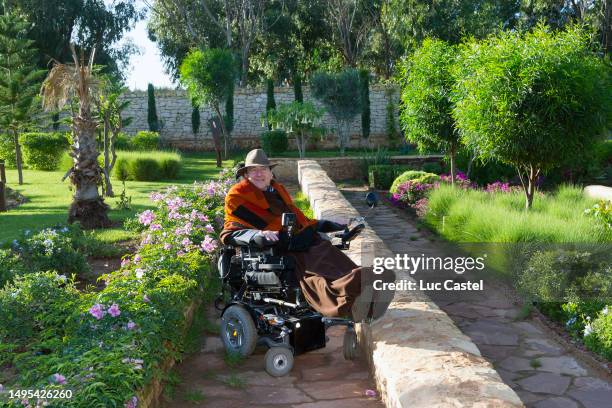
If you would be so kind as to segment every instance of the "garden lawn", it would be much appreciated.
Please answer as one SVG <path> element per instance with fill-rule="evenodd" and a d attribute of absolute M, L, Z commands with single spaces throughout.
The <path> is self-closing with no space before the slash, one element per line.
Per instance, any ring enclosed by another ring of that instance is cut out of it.
<path fill-rule="evenodd" d="M 46 171 L 24 170 L 24 183 L 21 187 L 17 183 L 17 171 L 10 168 L 7 172 L 7 182 L 10 187 L 26 197 L 28 201 L 20 206 L 4 213 L 0 213 L 0 247 L 17 238 L 24 230 L 32 230 L 66 223 L 68 209 L 72 199 L 72 194 L 69 181 L 61 182 L 64 172 L 60 171 Z M 132 198 L 132 209 L 120 211 L 116 209 L 118 200 L 122 190 L 121 182 L 115 179 L 111 179 L 117 197 L 104 199 L 111 207 L 110 218 L 117 223 L 137 213 L 153 207 L 153 203 L 149 199 L 149 194 L 154 191 L 158 191 L 172 185 L 186 185 L 191 184 L 195 181 L 204 181 L 214 177 L 219 173 L 215 165 L 214 153 L 183 154 L 182 169 L 178 179 L 152 182 L 144 182 L 130 181 L 126 182 L 126 194 Z M 106 242 L 118 242 L 132 238 L 133 234 L 125 231 L 120 224 L 114 228 L 95 231 L 98 238 Z M 233 160 L 225 161 L 223 166 L 233 166 Z"/>

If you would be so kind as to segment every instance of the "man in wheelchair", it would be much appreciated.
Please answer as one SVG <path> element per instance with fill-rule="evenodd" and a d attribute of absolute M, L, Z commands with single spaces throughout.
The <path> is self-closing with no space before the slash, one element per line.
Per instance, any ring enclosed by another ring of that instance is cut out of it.
<path fill-rule="evenodd" d="M 229 300 L 223 309 L 221 328 L 221 336 L 226 349 L 246 356 L 252 353 L 258 343 L 270 347 L 265 359 L 267 372 L 276 377 L 288 373 L 293 366 L 293 355 L 323 347 L 326 341 L 325 328 L 339 324 L 347 326 L 344 342 L 344 357 L 350 359 L 356 355 L 356 339 L 353 322 L 380 317 L 385 311 L 393 295 L 388 293 L 383 299 L 376 299 L 372 290 L 361 290 L 371 286 L 372 269 L 358 267 L 340 250 L 348 248 L 348 243 L 363 227 L 363 223 L 349 230 L 346 225 L 331 221 L 308 219 L 294 204 L 286 189 L 273 179 L 271 164 L 262 149 L 255 149 L 247 155 L 245 165 L 238 170 L 237 177 L 244 178 L 231 188 L 225 200 L 225 221 L 221 239 L 224 245 L 219 262 L 219 268 L 225 290 L 230 293 Z M 342 241 L 335 246 L 320 233 L 345 231 L 337 236 Z M 392 273 L 385 273 L 382 280 L 394 280 Z"/>

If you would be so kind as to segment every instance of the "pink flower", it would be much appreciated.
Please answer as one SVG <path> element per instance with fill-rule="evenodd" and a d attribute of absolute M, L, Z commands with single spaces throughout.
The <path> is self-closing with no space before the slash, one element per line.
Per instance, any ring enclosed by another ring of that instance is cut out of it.
<path fill-rule="evenodd" d="M 216 248 L 217 247 L 217 243 L 211 236 L 207 235 L 201 244 L 201 249 L 206 252 L 209 253 L 213 252 Z"/>
<path fill-rule="evenodd" d="M 185 252 L 183 250 L 179 250 L 178 252 L 177 250 L 177 256 L 180 256 L 178 257 L 185 255 Z"/>
<path fill-rule="evenodd" d="M 161 193 L 157 192 L 152 192 L 149 197 L 151 201 L 156 202 L 160 201 L 163 199 L 163 195 Z"/>
<path fill-rule="evenodd" d="M 150 225 L 151 223 L 155 218 L 155 214 L 150 210 L 147 210 L 140 214 L 139 218 L 139 222 L 144 225 Z"/>
<path fill-rule="evenodd" d="M 89 309 L 89 313 L 98 320 L 99 320 L 103 317 L 105 313 L 102 306 L 100 304 L 96 303 Z"/>
<path fill-rule="evenodd" d="M 182 245 L 186 247 L 190 246 L 192 243 L 192 241 L 188 238 L 184 238 L 181 242 Z"/>
<path fill-rule="evenodd" d="M 116 303 L 113 303 L 109 309 L 108 308 L 108 312 L 112 317 L 116 317 L 120 315 L 121 313 L 119 307 Z"/>
<path fill-rule="evenodd" d="M 204 228 L 208 233 L 212 233 L 214 232 L 214 228 L 211 224 L 207 224 Z"/>
<path fill-rule="evenodd" d="M 124 267 L 130 264 L 130 260 L 129 258 L 126 258 L 122 259 L 121 263 L 121 267 Z"/>
<path fill-rule="evenodd" d="M 54 373 L 52 377 L 53 382 L 54 382 L 57 384 L 65 384 L 66 382 L 66 378 L 62 375 L 58 373 Z"/>
<path fill-rule="evenodd" d="M 203 214 L 198 214 L 198 217 L 199 221 L 204 222 L 208 222 L 209 220 L 208 216 L 207 216 Z"/>
<path fill-rule="evenodd" d="M 141 260 L 141 256 L 138 254 L 136 254 L 134 258 L 134 262 L 137 263 L 139 263 Z"/>
<path fill-rule="evenodd" d="M 172 247 L 172 245 L 168 243 L 165 243 L 163 247 L 165 251 L 166 250 L 170 250 Z"/>
<path fill-rule="evenodd" d="M 127 329 L 130 330 L 134 329 L 136 326 L 136 325 L 133 321 L 129 321 L 127 324 Z"/>
<path fill-rule="evenodd" d="M 366 389 L 365 391 L 365 395 L 368 397 L 376 397 L 376 391 L 371 389 Z"/>
<path fill-rule="evenodd" d="M 161 230 L 162 228 L 160 224 L 151 224 L 150 226 L 150 230 L 153 231 Z"/>
<path fill-rule="evenodd" d="M 150 301 L 150 300 L 146 294 L 144 295 L 143 296 L 143 300 L 145 303 L 149 303 Z"/>

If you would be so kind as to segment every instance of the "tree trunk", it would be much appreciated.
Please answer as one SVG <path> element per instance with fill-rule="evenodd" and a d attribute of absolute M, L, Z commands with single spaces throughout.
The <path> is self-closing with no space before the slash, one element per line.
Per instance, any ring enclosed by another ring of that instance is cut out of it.
<path fill-rule="evenodd" d="M 104 169 L 105 194 L 106 197 L 114 197 L 114 194 L 110 178 L 110 161 L 109 152 L 110 148 L 109 127 L 108 118 L 105 118 L 104 123 L 103 136 L 104 158 Z"/>
<path fill-rule="evenodd" d="M 536 186 L 537 181 L 539 174 L 539 170 L 537 170 L 531 165 L 529 165 L 528 180 L 526 191 L 526 209 L 528 210 L 532 207 Z"/>
<path fill-rule="evenodd" d="M 21 185 L 23 184 L 23 167 L 21 147 L 19 141 L 19 135 L 16 129 L 14 131 L 13 135 L 15 147 L 16 160 L 16 164 L 18 175 L 18 184 Z"/>
<path fill-rule="evenodd" d="M 222 116 L 218 105 L 217 104 L 214 108 L 216 112 L 220 122 L 223 137 L 224 143 L 224 160 L 228 160 L 229 156 L 229 145 L 228 147 L 229 141 L 229 137 L 226 130 L 223 118 L 223 116 Z"/>
<path fill-rule="evenodd" d="M 79 222 L 83 228 L 87 229 L 108 227 L 112 224 L 107 215 L 109 208 L 98 192 L 98 186 L 102 181 L 102 170 L 97 161 L 98 153 L 95 134 L 96 124 L 93 120 L 79 116 L 73 118 L 74 143 L 72 148 L 74 161 L 73 168 L 70 178 L 75 190 L 73 201 L 69 210 L 68 223 Z"/>
<path fill-rule="evenodd" d="M 473 166 L 473 164 L 477 156 L 477 155 L 476 151 L 473 151 L 470 159 L 468 163 L 468 167 L 467 169 L 466 176 L 469 180 L 471 178 L 471 174 Z"/>
<path fill-rule="evenodd" d="M 221 146 L 219 138 L 219 129 L 217 128 L 221 126 L 217 124 L 218 118 L 216 120 L 212 118 L 208 120 L 211 131 L 215 148 L 216 160 L 216 167 L 220 168 L 222 167 L 221 152 Z"/>
<path fill-rule="evenodd" d="M 451 181 L 451 185 L 455 186 L 456 170 L 456 146 L 452 144 L 450 151 L 449 150 L 450 162 Z"/>

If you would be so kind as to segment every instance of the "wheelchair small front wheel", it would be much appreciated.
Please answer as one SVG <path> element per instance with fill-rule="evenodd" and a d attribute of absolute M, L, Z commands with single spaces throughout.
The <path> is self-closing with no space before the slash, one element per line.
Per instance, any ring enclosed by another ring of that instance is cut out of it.
<path fill-rule="evenodd" d="M 266 352 L 265 359 L 265 369 L 268 374 L 275 377 L 280 377 L 289 373 L 293 367 L 294 359 L 292 351 L 286 347 L 278 346 L 280 347 L 272 347 Z"/>
<path fill-rule="evenodd" d="M 343 345 L 343 355 L 346 360 L 353 360 L 358 356 L 357 337 L 354 328 L 348 326 L 344 334 Z"/>
<path fill-rule="evenodd" d="M 258 334 L 253 319 L 248 311 L 243 307 L 239 305 L 233 305 L 226 309 L 221 318 L 221 335 L 222 341 L 226 350 L 231 353 L 238 353 L 244 357 L 249 356 L 255 350 Z"/>

